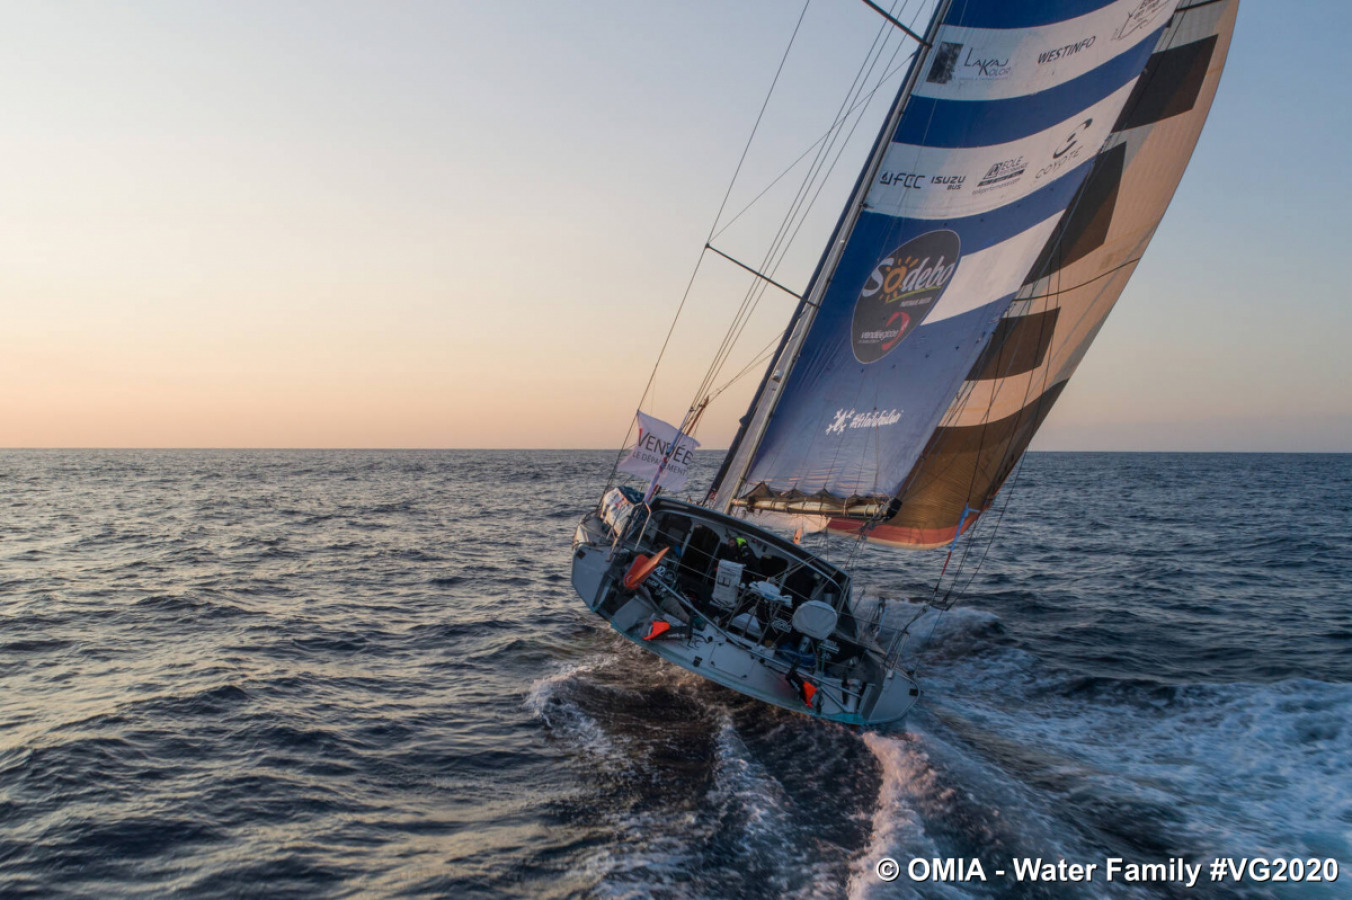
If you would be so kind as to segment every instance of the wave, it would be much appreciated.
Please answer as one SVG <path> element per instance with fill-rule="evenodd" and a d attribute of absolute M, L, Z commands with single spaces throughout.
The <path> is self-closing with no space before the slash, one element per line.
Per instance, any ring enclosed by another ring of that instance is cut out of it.
<path fill-rule="evenodd" d="M 855 861 L 847 886 L 847 896 L 852 900 L 865 900 L 893 891 L 877 875 L 875 868 L 880 860 L 891 857 L 904 863 L 911 858 L 930 858 L 940 856 L 940 850 L 925 830 L 923 818 L 914 807 L 912 797 L 918 791 L 933 790 L 936 777 L 926 754 L 911 742 L 875 734 L 864 735 L 864 742 L 877 760 L 882 772 L 882 782 L 871 820 L 872 836 L 869 845 Z"/>
<path fill-rule="evenodd" d="M 915 719 L 927 732 L 909 742 L 873 736 L 867 739 L 890 778 L 907 779 L 906 795 L 933 775 L 919 764 L 917 744 L 932 748 L 940 740 L 962 763 L 985 769 L 962 777 L 978 793 L 1007 793 L 997 805 L 1005 816 L 1049 816 L 1058 823 L 1043 838 L 1078 834 L 1086 847 L 1158 859 L 1173 854 L 1207 856 L 1352 856 L 1352 753 L 1352 685 L 1297 679 L 1269 683 L 1173 684 L 1142 678 L 1085 677 L 1047 666 L 1027 651 L 990 638 L 1004 631 L 990 614 L 955 608 L 936 625 L 924 649 L 926 702 Z M 875 843 L 903 843 L 912 809 L 906 806 L 875 828 Z M 893 798 L 882 797 L 879 810 L 897 806 Z M 889 829 L 901 829 L 902 838 L 889 838 Z M 1048 855 L 1045 843 L 1030 855 Z M 953 812 L 935 809 L 941 820 Z"/>
<path fill-rule="evenodd" d="M 625 763 L 626 755 L 600 724 L 583 710 L 572 695 L 576 682 L 579 678 L 603 665 L 603 661 L 590 661 L 565 666 L 556 671 L 533 682 L 524 700 L 525 708 L 548 727 L 552 733 L 582 749 L 587 755 L 608 763 Z"/>

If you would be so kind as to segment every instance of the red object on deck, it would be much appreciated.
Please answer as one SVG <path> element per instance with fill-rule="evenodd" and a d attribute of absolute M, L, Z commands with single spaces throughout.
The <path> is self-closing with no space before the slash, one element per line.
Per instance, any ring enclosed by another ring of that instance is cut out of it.
<path fill-rule="evenodd" d="M 636 590 L 642 583 L 656 568 L 670 549 L 670 547 L 665 547 L 651 558 L 641 554 L 636 557 L 623 579 L 623 586 L 630 591 Z"/>
<path fill-rule="evenodd" d="M 652 622 L 649 632 L 643 639 L 645 641 L 650 641 L 663 635 L 671 629 L 670 623 L 662 620 Z"/>

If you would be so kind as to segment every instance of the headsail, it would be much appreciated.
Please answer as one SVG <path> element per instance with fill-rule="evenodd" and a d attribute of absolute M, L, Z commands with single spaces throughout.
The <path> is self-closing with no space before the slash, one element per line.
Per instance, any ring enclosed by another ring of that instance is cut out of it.
<path fill-rule="evenodd" d="M 904 485 L 899 512 L 876 530 L 875 540 L 916 545 L 951 540 L 965 511 L 986 509 L 1011 472 L 1097 334 L 1143 254 L 1179 182 L 1205 121 L 1221 75 L 1237 13 L 1237 0 L 1202 0 L 1180 5 L 1077 196 L 1029 274 L 1027 285 L 1000 323 Z M 835 527 L 847 532 L 859 526 L 841 521 Z"/>
<path fill-rule="evenodd" d="M 909 546 L 944 544 L 989 501 L 1024 448 L 1124 285 L 1179 180 L 1214 92 L 1234 16 L 1235 0 L 1212 0 L 1175 14 L 1176 0 L 1059 0 L 1055 3 L 966 0 L 943 10 L 910 91 L 899 98 L 896 129 L 875 159 L 861 210 L 834 265 L 821 277 L 814 310 L 802 316 L 774 372 L 750 413 L 755 427 L 735 451 L 719 501 L 745 509 L 812 516 L 836 532 L 864 531 L 870 540 Z"/>

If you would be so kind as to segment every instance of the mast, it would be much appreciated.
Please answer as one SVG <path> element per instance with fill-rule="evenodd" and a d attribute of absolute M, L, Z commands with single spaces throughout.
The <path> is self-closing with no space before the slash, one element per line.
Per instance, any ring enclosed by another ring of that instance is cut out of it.
<path fill-rule="evenodd" d="M 792 316 L 777 354 L 769 367 L 710 490 L 710 497 L 724 513 L 731 513 L 733 501 L 740 489 L 781 393 L 813 322 L 831 278 L 862 210 L 867 196 L 935 39 L 936 34 L 953 0 L 939 0 L 923 39 L 917 48 L 907 75 L 875 142 L 869 161 L 861 171 L 851 195 L 809 286 Z"/>

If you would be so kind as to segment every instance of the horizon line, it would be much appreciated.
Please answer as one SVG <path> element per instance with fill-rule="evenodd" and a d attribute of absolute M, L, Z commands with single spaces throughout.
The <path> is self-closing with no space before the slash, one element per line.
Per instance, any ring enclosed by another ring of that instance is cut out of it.
<path fill-rule="evenodd" d="M 195 451 L 218 452 L 226 451 L 243 452 L 335 452 L 350 451 L 373 452 L 573 452 L 582 453 L 621 452 L 615 447 L 509 447 L 487 446 L 435 447 L 335 446 L 138 446 L 26 446 L 0 447 L 0 452 L 42 452 L 75 451 L 105 452 L 122 451 L 187 452 Z M 1045 448 L 1025 451 L 1025 454 L 1058 453 L 1137 454 L 1255 455 L 1352 455 L 1352 450 L 1228 450 L 1166 449 L 1066 449 Z M 727 453 L 727 448 L 715 449 L 700 448 L 694 451 L 698 454 Z"/>

